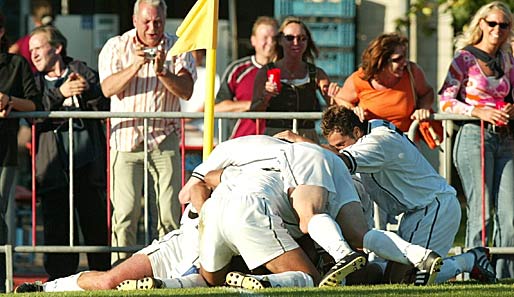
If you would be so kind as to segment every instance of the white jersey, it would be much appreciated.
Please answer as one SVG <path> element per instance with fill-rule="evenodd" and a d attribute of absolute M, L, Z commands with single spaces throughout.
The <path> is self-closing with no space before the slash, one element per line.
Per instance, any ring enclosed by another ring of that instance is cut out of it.
<path fill-rule="evenodd" d="M 242 137 L 223 142 L 215 148 L 210 156 L 192 172 L 192 176 L 202 179 L 209 171 L 224 168 L 228 166 L 279 170 L 283 179 L 285 194 L 289 188 L 293 188 L 299 185 L 310 185 L 324 187 L 329 192 L 327 209 L 331 217 L 335 219 L 341 207 L 347 203 L 359 200 L 349 172 L 341 159 L 333 153 L 314 144 L 306 143 L 291 143 L 265 135 L 255 135 Z"/>
<path fill-rule="evenodd" d="M 371 130 L 368 134 L 362 137 L 354 144 L 342 150 L 341 153 L 349 157 L 351 161 L 350 173 L 356 172 L 361 173 L 361 178 L 372 198 L 380 207 L 390 214 L 397 215 L 401 213 L 425 208 L 434 201 L 436 197 L 449 196 L 456 196 L 456 190 L 449 185 L 443 177 L 439 175 L 414 145 L 407 137 L 380 124 L 382 120 L 372 120 L 370 124 Z"/>
<path fill-rule="evenodd" d="M 198 230 L 199 218 L 198 214 L 189 203 L 182 216 L 180 228 L 170 232 L 158 240 L 154 240 L 150 245 L 140 250 L 135 254 L 144 254 L 148 256 L 151 264 L 154 277 L 162 279 L 169 278 L 175 278 L 192 273 L 198 273 L 199 261 L 199 235 Z"/>

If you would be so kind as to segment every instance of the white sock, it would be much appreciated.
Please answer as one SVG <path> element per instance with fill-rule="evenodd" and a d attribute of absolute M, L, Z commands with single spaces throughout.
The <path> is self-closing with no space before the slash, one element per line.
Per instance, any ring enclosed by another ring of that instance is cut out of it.
<path fill-rule="evenodd" d="M 348 255 L 352 250 L 351 248 L 345 240 L 338 224 L 327 214 L 315 214 L 310 220 L 308 224 L 308 232 L 312 239 L 328 253 L 333 257 L 336 262 Z"/>
<path fill-rule="evenodd" d="M 443 264 L 440 271 L 437 275 L 436 279 L 436 283 L 441 283 L 449 280 L 450 279 L 463 272 L 469 272 L 473 269 L 474 263 L 474 255 L 470 253 L 465 253 L 450 257 L 444 259 Z"/>
<path fill-rule="evenodd" d="M 383 258 L 404 264 L 419 264 L 428 250 L 422 247 L 410 243 L 404 240 L 396 234 L 392 232 L 380 230 L 369 230 L 365 235 L 363 241 L 363 246 L 365 250 L 371 251 Z"/>
<path fill-rule="evenodd" d="M 188 275 L 176 278 L 166 279 L 162 279 L 163 283 L 164 283 L 166 288 L 189 288 L 204 287 L 208 287 L 208 285 L 200 274 L 190 274 Z"/>
<path fill-rule="evenodd" d="M 247 275 L 253 277 L 259 280 L 269 281 L 272 287 L 313 287 L 314 283 L 312 277 L 308 274 L 304 272 L 298 271 L 287 271 L 281 273 L 265 275 Z"/>
<path fill-rule="evenodd" d="M 79 273 L 66 277 L 56 279 L 52 281 L 47 282 L 43 284 L 43 291 L 46 292 L 54 292 L 77 291 L 85 291 L 78 285 L 78 281 L 77 283 L 79 276 L 84 272 L 79 272 Z"/>

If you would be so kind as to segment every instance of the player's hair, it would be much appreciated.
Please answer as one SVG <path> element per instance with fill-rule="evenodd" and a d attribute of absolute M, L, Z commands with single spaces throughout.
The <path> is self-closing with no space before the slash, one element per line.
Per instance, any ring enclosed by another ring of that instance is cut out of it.
<path fill-rule="evenodd" d="M 32 37 L 36 34 L 45 34 L 48 40 L 48 43 L 54 48 L 55 48 L 60 45 L 62 46 L 62 50 L 60 54 L 63 58 L 67 56 L 67 40 L 65 36 L 56 28 L 55 27 L 50 25 L 47 25 L 45 26 L 36 27 L 30 34 Z"/>
<path fill-rule="evenodd" d="M 367 121 L 361 122 L 357 115 L 351 110 L 343 106 L 331 106 L 324 112 L 323 112 L 321 124 L 321 129 L 324 137 L 328 137 L 332 133 L 337 132 L 344 136 L 348 136 L 354 138 L 353 133 L 354 127 L 359 127 L 365 134 L 367 130 Z"/>
<path fill-rule="evenodd" d="M 363 52 L 362 57 L 362 62 L 361 66 L 363 71 L 362 79 L 367 81 L 375 78 L 375 76 L 387 66 L 390 61 L 390 58 L 393 54 L 398 46 L 408 47 L 408 38 L 397 33 L 385 33 L 380 35 L 371 41 Z"/>
<path fill-rule="evenodd" d="M 155 7 L 159 7 L 163 11 L 165 18 L 167 14 L 167 5 L 165 1 L 163 0 L 137 0 L 134 5 L 133 14 L 134 15 L 138 15 L 139 11 L 139 7 L 141 3 L 145 3 L 151 6 Z"/>
<path fill-rule="evenodd" d="M 279 25 L 277 20 L 271 17 L 267 16 L 261 16 L 257 18 L 253 25 L 251 35 L 254 36 L 256 35 L 257 28 L 261 25 L 268 25 L 274 27 L 277 31 Z"/>
<path fill-rule="evenodd" d="M 471 20 L 469 24 L 462 34 L 457 37 L 455 42 L 455 46 L 456 50 L 461 49 L 468 45 L 474 45 L 480 42 L 483 36 L 483 32 L 480 27 L 479 24 L 481 20 L 486 18 L 492 11 L 497 10 L 501 11 L 504 15 L 510 24 L 512 24 L 513 20 L 512 14 L 508 5 L 501 1 L 496 1 L 486 4 L 479 8 Z M 509 30 L 510 38 L 507 38 L 505 42 L 501 47 L 505 50 L 509 50 L 511 40 L 513 31 Z"/>

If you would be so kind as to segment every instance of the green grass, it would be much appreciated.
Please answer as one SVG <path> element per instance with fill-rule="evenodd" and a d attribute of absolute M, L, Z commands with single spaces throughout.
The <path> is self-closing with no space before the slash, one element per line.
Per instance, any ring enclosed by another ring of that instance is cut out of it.
<path fill-rule="evenodd" d="M 15 296 L 65 296 L 69 297 L 82 296 L 92 296 L 96 297 L 113 296 L 257 296 L 278 296 L 282 297 L 291 296 L 321 297 L 338 296 L 342 296 L 346 297 L 353 296 L 428 296 L 432 297 L 441 296 L 460 296 L 467 297 L 514 296 L 514 280 L 492 285 L 484 285 L 471 282 L 458 282 L 426 287 L 420 287 L 401 285 L 350 286 L 330 289 L 308 288 L 292 288 L 268 289 L 257 291 L 238 290 L 229 288 L 189 289 L 168 289 L 141 291 L 109 291 L 54 293 L 44 293 L 18 294 Z"/>

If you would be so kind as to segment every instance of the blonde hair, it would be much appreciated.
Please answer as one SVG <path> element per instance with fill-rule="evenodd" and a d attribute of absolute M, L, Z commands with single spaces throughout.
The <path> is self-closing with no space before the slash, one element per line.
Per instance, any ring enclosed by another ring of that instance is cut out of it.
<path fill-rule="evenodd" d="M 512 22 L 513 18 L 509 6 L 505 3 L 501 1 L 495 1 L 482 6 L 476 13 L 467 27 L 462 34 L 457 37 L 455 43 L 456 50 L 461 49 L 468 45 L 473 45 L 477 44 L 481 41 L 483 36 L 483 32 L 479 26 L 479 22 L 487 17 L 493 10 L 497 10 L 501 11 L 508 20 L 509 24 L 511 24 L 511 29 L 509 32 L 510 37 L 506 39 L 505 43 L 502 45 L 502 49 L 509 50 L 510 46 L 510 42 L 512 38 Z"/>
<path fill-rule="evenodd" d="M 257 29 L 260 25 L 268 25 L 274 27 L 277 31 L 279 25 L 276 19 L 273 18 L 268 16 L 261 16 L 257 18 L 257 19 L 254 23 L 252 28 L 252 32 L 251 35 L 254 36 L 255 36 Z"/>

